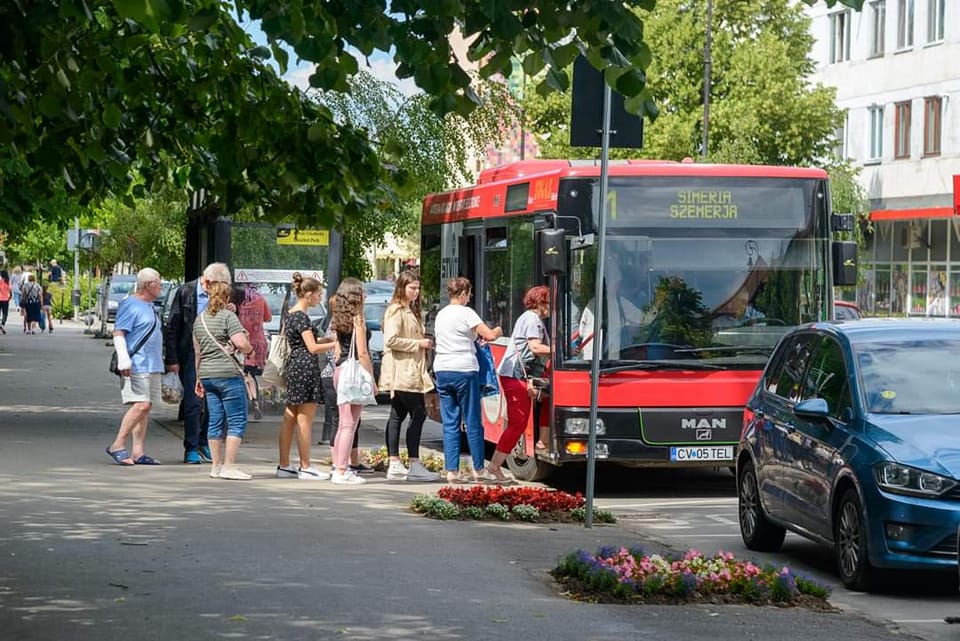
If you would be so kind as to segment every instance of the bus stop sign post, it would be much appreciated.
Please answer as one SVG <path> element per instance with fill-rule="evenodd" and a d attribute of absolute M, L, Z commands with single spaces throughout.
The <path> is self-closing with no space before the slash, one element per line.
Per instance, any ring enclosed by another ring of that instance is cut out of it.
<path fill-rule="evenodd" d="M 585 524 L 585 528 L 591 528 L 593 520 L 593 506 L 596 460 L 596 428 L 598 413 L 599 366 L 604 336 L 601 332 L 603 313 L 603 278 L 605 254 L 605 232 L 608 202 L 608 170 L 611 111 L 611 87 L 604 81 L 603 86 L 603 113 L 601 139 L 600 209 L 597 230 L 597 240 L 598 248 L 595 279 L 594 306 L 594 325 L 593 329 L 594 343 L 591 365 L 591 385 L 587 461 Z"/>

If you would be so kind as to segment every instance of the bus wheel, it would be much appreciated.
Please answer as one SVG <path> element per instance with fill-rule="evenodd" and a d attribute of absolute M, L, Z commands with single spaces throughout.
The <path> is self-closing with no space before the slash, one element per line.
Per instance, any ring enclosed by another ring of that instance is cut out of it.
<path fill-rule="evenodd" d="M 506 460 L 508 468 L 515 478 L 522 481 L 540 481 L 544 480 L 550 476 L 554 470 L 554 466 L 546 462 L 539 460 L 534 456 L 518 455 L 511 453 Z"/>

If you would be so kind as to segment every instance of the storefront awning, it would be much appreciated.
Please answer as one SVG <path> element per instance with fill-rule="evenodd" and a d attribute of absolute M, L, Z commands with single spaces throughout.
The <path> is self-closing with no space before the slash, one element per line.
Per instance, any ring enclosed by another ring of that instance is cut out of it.
<path fill-rule="evenodd" d="M 893 220 L 927 219 L 934 218 L 948 218 L 958 215 L 954 207 L 930 207 L 928 208 L 896 209 L 897 210 L 874 210 L 870 212 L 869 217 L 871 221 Z"/>

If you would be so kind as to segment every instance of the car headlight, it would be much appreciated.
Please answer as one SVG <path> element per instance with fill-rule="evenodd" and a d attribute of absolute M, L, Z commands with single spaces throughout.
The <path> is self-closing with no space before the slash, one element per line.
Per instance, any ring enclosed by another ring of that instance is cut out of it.
<path fill-rule="evenodd" d="M 884 490 L 895 493 L 917 496 L 935 497 L 946 493 L 958 484 L 955 480 L 929 472 L 892 462 L 885 462 L 877 465 L 874 469 L 877 483 Z"/>
<path fill-rule="evenodd" d="M 576 417 L 574 418 L 567 418 L 564 423 L 564 433 L 572 435 L 585 435 L 589 434 L 589 419 L 582 417 Z M 605 435 L 605 426 L 603 420 L 598 417 L 596 425 L 596 435 Z"/>

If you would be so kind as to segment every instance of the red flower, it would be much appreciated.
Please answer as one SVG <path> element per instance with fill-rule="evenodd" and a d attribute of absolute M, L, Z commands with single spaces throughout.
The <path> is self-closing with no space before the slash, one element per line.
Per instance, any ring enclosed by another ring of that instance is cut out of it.
<path fill-rule="evenodd" d="M 583 506 L 585 501 L 581 493 L 573 495 L 560 491 L 526 487 L 512 488 L 476 486 L 464 489 L 447 486 L 438 490 L 438 496 L 461 507 L 478 507 L 483 508 L 492 503 L 498 503 L 510 508 L 519 505 L 529 505 L 543 512 L 565 512 Z"/>

